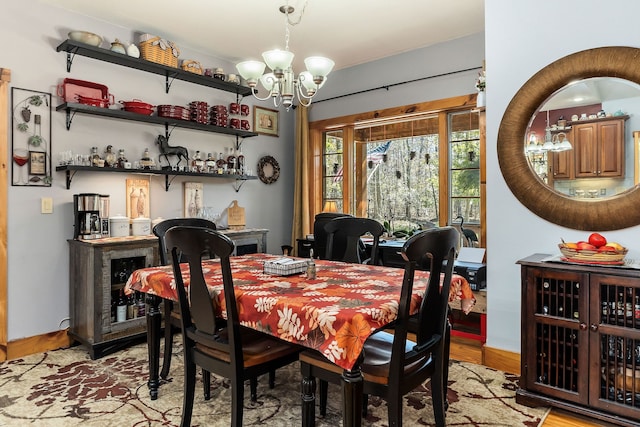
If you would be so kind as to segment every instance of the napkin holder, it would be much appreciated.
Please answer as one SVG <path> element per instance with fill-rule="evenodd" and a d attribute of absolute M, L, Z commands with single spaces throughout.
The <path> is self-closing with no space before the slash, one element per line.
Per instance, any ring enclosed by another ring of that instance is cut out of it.
<path fill-rule="evenodd" d="M 273 275 L 286 276 L 306 272 L 308 261 L 307 259 L 296 259 L 284 257 L 269 261 L 264 261 L 264 273 Z"/>

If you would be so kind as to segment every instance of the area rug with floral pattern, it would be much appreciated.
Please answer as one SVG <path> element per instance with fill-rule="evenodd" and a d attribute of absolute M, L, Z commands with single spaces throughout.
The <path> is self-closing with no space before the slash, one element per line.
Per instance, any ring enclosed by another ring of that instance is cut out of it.
<path fill-rule="evenodd" d="M 86 350 L 81 346 L 47 352 L 0 363 L 0 426 L 118 426 L 178 426 L 180 422 L 183 383 L 181 346 L 175 345 L 169 378 L 160 385 L 158 400 L 150 400 L 147 384 L 148 368 L 146 344 L 140 344 L 96 360 L 90 359 Z M 452 360 L 449 374 L 447 426 L 539 426 L 548 412 L 548 408 L 531 408 L 517 404 L 515 399 L 518 377 L 478 365 Z M 300 385 L 301 376 L 298 363 L 276 371 L 276 387 L 270 390 L 265 377 L 259 380 L 257 402 L 250 402 L 248 384 L 245 390 L 243 425 L 248 426 L 287 426 L 301 425 Z M 230 390 L 229 381 L 212 375 L 211 400 L 205 401 L 202 396 L 202 382 L 199 374 L 192 421 L 193 426 L 228 426 L 230 422 Z M 433 415 L 430 399 L 430 387 L 427 383 L 404 397 L 403 425 L 408 426 L 434 426 Z M 341 392 L 338 386 L 329 387 L 329 404 L 326 417 L 317 419 L 317 427 L 341 426 Z M 387 426 L 386 401 L 370 396 L 368 416 L 362 421 L 365 426 Z"/>

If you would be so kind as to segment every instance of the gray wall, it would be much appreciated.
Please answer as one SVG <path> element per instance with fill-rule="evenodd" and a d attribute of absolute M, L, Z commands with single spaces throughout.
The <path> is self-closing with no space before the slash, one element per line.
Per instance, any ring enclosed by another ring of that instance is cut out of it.
<path fill-rule="evenodd" d="M 92 192 L 111 195 L 111 214 L 126 213 L 125 178 L 140 178 L 140 175 L 78 173 L 73 180 L 71 189 L 67 191 L 63 172 L 54 172 L 53 187 L 40 188 L 8 186 L 8 340 L 14 340 L 66 328 L 69 314 L 68 253 L 67 239 L 73 238 L 72 197 L 75 193 Z M 56 85 L 67 77 L 106 84 L 117 101 L 137 98 L 154 105 L 163 104 L 186 105 L 193 100 L 203 100 L 213 104 L 235 102 L 235 95 L 175 80 L 168 95 L 164 93 L 164 77 L 76 56 L 70 73 L 66 72 L 66 55 L 54 50 L 71 29 L 88 30 L 102 35 L 110 42 L 117 38 L 123 41 L 134 41 L 134 30 L 116 27 L 57 9 L 35 2 L 4 1 L 0 24 L 0 38 L 5 41 L 0 66 L 11 70 L 11 86 L 55 93 Z M 258 180 L 248 181 L 236 194 L 231 181 L 201 178 L 185 180 L 204 183 L 204 204 L 222 212 L 234 199 L 246 209 L 247 227 L 268 228 L 268 252 L 279 253 L 281 245 L 290 241 L 292 212 L 293 174 L 293 113 L 280 112 L 280 137 L 260 136 L 246 139 L 241 147 L 248 163 L 255 170 L 259 157 L 273 155 L 281 166 L 280 180 L 268 186 Z M 79 115 L 75 116 L 70 132 L 64 126 L 65 114 L 52 109 L 52 143 L 53 163 L 57 162 L 58 152 L 66 150 L 88 154 L 92 145 L 98 146 L 101 153 L 108 144 L 124 149 L 129 160 L 139 159 L 147 146 L 155 158 L 159 152 L 154 143 L 156 136 L 165 131 L 161 126 Z M 153 176 L 150 183 L 151 218 L 183 216 L 183 179 L 177 177 L 165 193 L 163 176 Z M 189 147 L 191 155 L 197 150 L 219 152 L 235 143 L 235 137 L 176 128 L 171 135 L 171 144 Z M 221 66 L 230 73 L 234 65 L 181 47 L 181 59 L 197 59 L 206 67 Z M 40 214 L 41 197 L 53 197 L 54 214 Z M 53 107 L 62 102 L 54 96 Z M 252 106 L 253 97 L 244 101 Z M 6 165 L 13 165 L 9 156 Z"/>

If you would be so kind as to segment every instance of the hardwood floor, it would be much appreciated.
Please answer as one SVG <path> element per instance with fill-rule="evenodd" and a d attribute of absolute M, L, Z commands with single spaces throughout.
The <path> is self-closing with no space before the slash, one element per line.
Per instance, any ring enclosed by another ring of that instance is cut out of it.
<path fill-rule="evenodd" d="M 613 426 L 612 424 L 600 422 L 595 422 L 587 418 L 576 415 L 562 410 L 558 410 L 554 408 L 544 421 L 541 427 L 592 427 Z M 480 364 L 482 364 L 482 351 L 481 344 L 477 341 L 455 337 L 452 337 L 451 348 L 451 358 L 457 360 Z"/>

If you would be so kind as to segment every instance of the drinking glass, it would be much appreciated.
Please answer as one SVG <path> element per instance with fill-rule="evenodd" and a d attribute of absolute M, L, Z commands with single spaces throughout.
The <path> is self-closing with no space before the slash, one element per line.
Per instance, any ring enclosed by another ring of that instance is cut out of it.
<path fill-rule="evenodd" d="M 28 180 L 23 180 L 23 170 L 24 170 L 23 166 L 28 162 L 29 158 L 29 154 L 28 150 L 24 149 L 13 149 L 13 159 L 15 163 L 19 166 L 18 177 L 18 182 L 14 182 L 15 184 L 26 185 Z"/>

